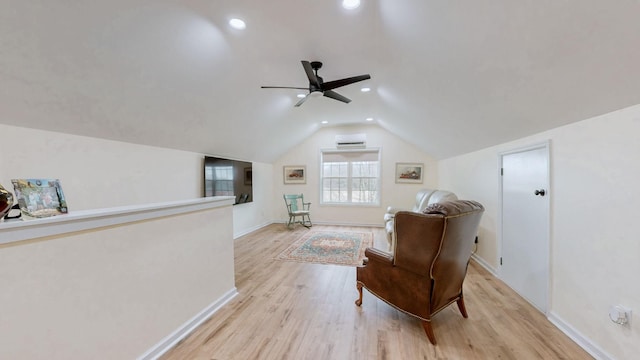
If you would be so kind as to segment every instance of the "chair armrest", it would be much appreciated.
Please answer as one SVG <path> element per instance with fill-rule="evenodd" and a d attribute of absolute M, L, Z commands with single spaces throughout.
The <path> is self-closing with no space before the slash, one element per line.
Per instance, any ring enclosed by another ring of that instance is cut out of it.
<path fill-rule="evenodd" d="M 310 207 L 311 203 L 309 202 L 305 202 L 307 203 L 303 203 L 303 209 L 306 210 L 310 210 Z"/>
<path fill-rule="evenodd" d="M 369 247 L 365 249 L 365 256 L 369 262 L 373 262 L 373 261 L 387 264 L 392 265 L 393 263 L 393 255 L 387 252 L 374 248 Z"/>

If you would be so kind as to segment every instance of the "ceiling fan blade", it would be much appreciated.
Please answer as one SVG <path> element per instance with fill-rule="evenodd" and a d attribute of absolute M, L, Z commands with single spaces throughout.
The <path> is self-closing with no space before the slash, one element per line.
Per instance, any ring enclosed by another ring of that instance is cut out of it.
<path fill-rule="evenodd" d="M 261 88 L 268 89 L 266 88 L 283 89 L 293 89 L 308 90 L 308 88 L 299 87 L 295 87 L 277 86 L 261 86 Z"/>
<path fill-rule="evenodd" d="M 304 97 L 299 100 L 295 105 L 295 107 L 299 107 L 300 106 L 306 101 L 309 96 L 308 95 Z"/>
<path fill-rule="evenodd" d="M 351 101 L 351 100 L 331 90 L 325 90 L 323 93 L 324 96 L 327 97 L 346 103 L 352 102 Z"/>
<path fill-rule="evenodd" d="M 323 83 L 322 88 L 324 90 L 330 90 L 357 82 L 369 79 L 372 77 L 368 74 L 365 75 L 363 75 L 346 78 L 327 82 Z"/>
<path fill-rule="evenodd" d="M 317 78 L 309 61 L 303 60 L 301 62 L 308 78 L 311 85 L 312 83 L 316 88 L 320 89 L 320 84 Z"/>

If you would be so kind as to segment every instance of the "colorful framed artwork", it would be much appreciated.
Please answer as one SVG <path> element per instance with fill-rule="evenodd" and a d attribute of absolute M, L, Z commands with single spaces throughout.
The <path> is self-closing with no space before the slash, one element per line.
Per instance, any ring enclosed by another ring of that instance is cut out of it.
<path fill-rule="evenodd" d="M 11 179 L 18 204 L 23 216 L 27 218 L 41 218 L 64 214 L 68 213 L 68 207 L 60 183 L 59 179 Z"/>
<path fill-rule="evenodd" d="M 423 175 L 424 165 L 420 163 L 396 163 L 396 168 L 395 183 L 423 183 Z"/>
<path fill-rule="evenodd" d="M 306 184 L 306 166 L 284 166 L 283 168 L 284 184 Z"/>

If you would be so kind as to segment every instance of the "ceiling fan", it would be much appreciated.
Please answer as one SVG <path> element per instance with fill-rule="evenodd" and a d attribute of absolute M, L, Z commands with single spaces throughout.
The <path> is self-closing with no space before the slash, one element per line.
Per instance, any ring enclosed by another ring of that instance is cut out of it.
<path fill-rule="evenodd" d="M 318 76 L 317 71 L 324 65 L 319 61 L 314 61 L 310 62 L 303 59 L 301 62 L 304 69 L 309 80 L 309 85 L 307 88 L 303 87 L 271 86 L 261 86 L 261 88 L 269 88 L 292 89 L 308 90 L 309 94 L 301 99 L 294 106 L 298 107 L 304 103 L 309 96 L 318 95 L 322 95 L 348 104 L 351 100 L 333 91 L 333 89 L 372 78 L 369 74 L 362 75 L 326 82 L 324 82 L 322 77 Z"/>

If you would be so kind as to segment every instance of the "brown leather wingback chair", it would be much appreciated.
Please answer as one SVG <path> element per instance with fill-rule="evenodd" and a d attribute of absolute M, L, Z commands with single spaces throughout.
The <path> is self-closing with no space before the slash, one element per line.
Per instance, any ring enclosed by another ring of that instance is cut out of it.
<path fill-rule="evenodd" d="M 467 317 L 463 296 L 462 287 L 480 221 L 484 208 L 479 202 L 466 200 L 454 200 L 430 205 L 421 213 L 406 211 L 398 212 L 395 217 L 396 248 L 392 254 L 368 247 L 365 252 L 366 257 L 363 266 L 357 268 L 357 288 L 359 295 L 356 305 L 362 305 L 362 287 L 366 288 L 371 293 L 399 310 L 422 320 L 423 327 L 431 343 L 435 345 L 436 341 L 431 325 L 432 317 L 455 301 L 463 317 Z"/>

